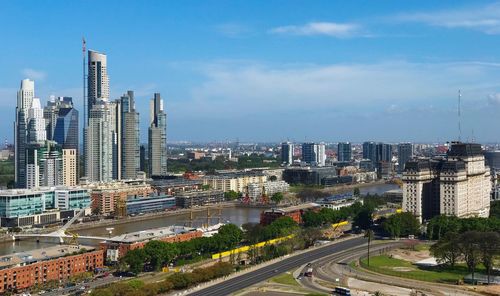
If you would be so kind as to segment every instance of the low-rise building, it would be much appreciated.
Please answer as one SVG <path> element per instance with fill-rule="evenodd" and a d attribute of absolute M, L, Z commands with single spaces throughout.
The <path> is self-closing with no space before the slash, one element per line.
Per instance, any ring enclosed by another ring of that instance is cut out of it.
<path fill-rule="evenodd" d="M 345 194 L 341 195 L 337 195 L 323 198 L 315 202 L 321 207 L 323 207 L 328 208 L 334 210 L 338 210 L 344 207 L 348 207 L 353 205 L 353 204 L 357 202 L 361 202 L 362 204 L 362 199 L 360 199 L 355 197 L 351 194 Z"/>
<path fill-rule="evenodd" d="M 64 246 L 56 246 L 3 256 L 0 257 L 0 294 L 11 292 L 18 292 L 36 285 L 42 285 L 50 281 L 56 281 L 58 282 L 66 280 L 72 276 L 85 272 L 91 272 L 98 268 L 102 268 L 104 264 L 104 252 L 93 247 L 89 246 L 82 246 L 66 245 Z"/>
<path fill-rule="evenodd" d="M 266 181 L 267 183 L 268 177 L 264 173 L 257 171 L 249 171 L 247 172 L 221 173 L 220 174 L 203 176 L 202 180 L 204 185 L 209 185 L 211 189 L 221 190 L 225 192 L 231 191 L 240 192 L 244 192 L 249 184 L 259 184 L 261 187 Z"/>
<path fill-rule="evenodd" d="M 142 197 L 128 197 L 126 204 L 126 215 L 135 215 L 145 213 L 157 212 L 164 211 L 170 209 L 175 209 L 176 205 L 175 197 L 164 195 L 154 195 L 156 196 Z"/>
<path fill-rule="evenodd" d="M 209 204 L 219 203 L 224 201 L 224 192 L 221 190 L 197 190 L 199 191 L 182 192 L 175 195 L 175 202 L 177 208 L 190 208 L 194 206 L 201 206 Z"/>
<path fill-rule="evenodd" d="M 181 192 L 199 190 L 202 188 L 203 182 L 202 180 L 192 179 L 178 178 L 173 179 L 158 179 L 151 181 L 151 185 L 154 190 L 160 194 L 170 195 L 174 195 Z"/>
<path fill-rule="evenodd" d="M 101 248 L 105 252 L 107 260 L 114 262 L 125 256 L 128 251 L 136 249 L 143 248 L 146 243 L 153 240 L 158 240 L 171 243 L 176 242 L 188 241 L 194 238 L 202 237 L 203 233 L 195 228 L 180 226 L 171 226 L 167 227 L 145 230 L 121 235 L 113 237 L 100 244 Z"/>
<path fill-rule="evenodd" d="M 289 217 L 299 224 L 303 223 L 302 222 L 302 215 L 304 211 L 313 209 L 319 207 L 319 205 L 315 203 L 308 203 L 304 204 L 282 208 L 275 208 L 263 211 L 260 217 L 260 224 L 265 226 L 270 224 L 276 220 L 282 217 Z"/>
<path fill-rule="evenodd" d="M 289 184 L 284 181 L 267 181 L 269 182 L 265 182 L 261 187 L 259 184 L 249 184 L 248 187 L 248 195 L 251 199 L 255 201 L 257 200 L 265 194 L 266 195 L 270 197 L 274 194 L 280 192 L 284 193 L 289 191 Z"/>

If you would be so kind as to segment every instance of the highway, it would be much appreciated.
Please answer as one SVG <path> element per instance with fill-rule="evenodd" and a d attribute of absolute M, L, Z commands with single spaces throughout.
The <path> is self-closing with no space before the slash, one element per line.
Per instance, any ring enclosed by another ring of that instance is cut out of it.
<path fill-rule="evenodd" d="M 194 296 L 206 296 L 213 295 L 215 296 L 228 295 L 268 279 L 277 275 L 298 267 L 312 261 L 317 260 L 335 253 L 358 247 L 366 243 L 366 238 L 354 238 L 334 244 L 325 246 L 297 255 L 289 257 L 277 262 L 248 273 L 229 279 L 215 285 L 187 294 Z"/>

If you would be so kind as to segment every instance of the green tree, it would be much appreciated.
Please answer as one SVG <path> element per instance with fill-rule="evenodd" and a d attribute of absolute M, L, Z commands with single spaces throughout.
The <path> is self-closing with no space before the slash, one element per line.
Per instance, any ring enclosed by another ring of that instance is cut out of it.
<path fill-rule="evenodd" d="M 143 270 L 146 259 L 146 254 L 144 250 L 145 249 L 133 249 L 135 250 L 128 251 L 124 257 L 122 259 L 129 267 L 129 271 L 135 274 L 138 274 Z"/>
<path fill-rule="evenodd" d="M 238 192 L 231 190 L 229 191 L 224 193 L 224 198 L 227 200 L 236 200 L 239 196 Z"/>
<path fill-rule="evenodd" d="M 404 212 L 402 213 L 398 213 L 391 216 L 385 220 L 382 224 L 383 229 L 389 233 L 393 237 L 398 237 L 412 235 L 417 235 L 419 232 L 420 224 L 414 215 L 408 212 Z"/>
<path fill-rule="evenodd" d="M 274 193 L 271 197 L 271 200 L 277 204 L 279 204 L 284 198 L 284 196 L 282 192 L 278 192 Z"/>
<path fill-rule="evenodd" d="M 452 232 L 448 232 L 437 242 L 431 246 L 430 251 L 433 256 L 436 257 L 438 262 L 450 265 L 452 267 L 454 267 L 457 261 L 461 254 L 461 250 L 458 246 L 459 234 Z"/>
<path fill-rule="evenodd" d="M 479 244 L 482 237 L 481 233 L 474 231 L 468 231 L 461 234 L 458 243 L 458 247 L 463 255 L 468 269 L 472 274 L 472 281 L 474 285 L 474 278 L 476 266 L 480 262 L 482 253 L 481 254 L 480 244 Z"/>
<path fill-rule="evenodd" d="M 356 197 L 359 197 L 360 195 L 360 189 L 357 187 L 355 187 L 353 191 L 353 195 Z"/>
<path fill-rule="evenodd" d="M 492 268 L 494 264 L 494 260 L 496 256 L 500 255 L 500 234 L 497 232 L 484 232 L 480 234 L 479 246 L 481 254 L 481 262 L 485 268 L 487 272 L 488 284 L 490 284 L 490 277 Z"/>
<path fill-rule="evenodd" d="M 220 240 L 224 245 L 222 249 L 231 249 L 235 247 L 240 243 L 243 238 L 243 233 L 241 229 L 237 226 L 233 224 L 228 224 L 221 226 L 218 232 L 219 233 L 215 235 L 216 239 L 220 239 Z"/>
<path fill-rule="evenodd" d="M 363 207 L 354 217 L 353 220 L 353 224 L 361 229 L 365 230 L 371 227 L 373 223 L 373 219 L 372 217 L 373 211 L 374 210 L 367 207 Z"/>

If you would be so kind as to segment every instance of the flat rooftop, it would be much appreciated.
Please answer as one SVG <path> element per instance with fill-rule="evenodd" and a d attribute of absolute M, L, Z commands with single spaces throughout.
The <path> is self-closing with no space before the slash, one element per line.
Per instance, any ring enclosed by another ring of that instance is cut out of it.
<path fill-rule="evenodd" d="M 5 269 L 11 267 L 28 265 L 34 263 L 62 257 L 72 253 L 79 252 L 83 250 L 90 251 L 94 251 L 96 248 L 92 246 L 84 245 L 58 245 L 56 246 L 46 247 L 42 249 L 38 249 L 26 252 L 15 253 L 8 255 L 0 256 L 0 269 Z"/>
<path fill-rule="evenodd" d="M 297 211 L 310 209 L 313 208 L 318 207 L 320 206 L 316 203 L 304 203 L 306 204 L 301 204 L 299 205 L 282 208 L 275 208 L 268 210 L 264 211 L 267 213 L 274 212 L 285 212 L 283 213 L 293 212 Z"/>
<path fill-rule="evenodd" d="M 140 231 L 129 233 L 124 234 L 113 237 L 106 240 L 107 242 L 128 243 L 132 243 L 151 240 L 156 239 L 167 237 L 174 236 L 185 233 L 196 231 L 195 228 L 180 226 L 168 226 L 170 227 L 157 228 Z"/>

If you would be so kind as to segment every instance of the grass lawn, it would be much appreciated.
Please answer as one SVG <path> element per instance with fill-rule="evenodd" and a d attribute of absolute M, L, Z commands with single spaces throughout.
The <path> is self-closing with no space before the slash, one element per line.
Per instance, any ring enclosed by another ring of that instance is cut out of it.
<path fill-rule="evenodd" d="M 429 244 L 421 243 L 419 244 L 414 247 L 415 249 L 415 251 L 421 251 L 428 250 L 430 249 L 430 245 Z"/>
<path fill-rule="evenodd" d="M 366 258 L 361 260 L 361 264 L 363 267 L 376 272 L 389 275 L 425 281 L 434 282 L 455 283 L 469 273 L 465 265 L 458 265 L 453 268 L 449 267 L 443 267 L 421 268 L 408 261 L 392 258 L 386 255 L 370 257 L 370 265 L 368 268 Z M 477 272 L 482 272 L 483 268 L 478 268 Z"/>
<path fill-rule="evenodd" d="M 288 273 L 284 273 L 271 278 L 271 281 L 277 283 L 285 285 L 300 287 L 300 286 L 294 278 L 292 274 Z"/>

